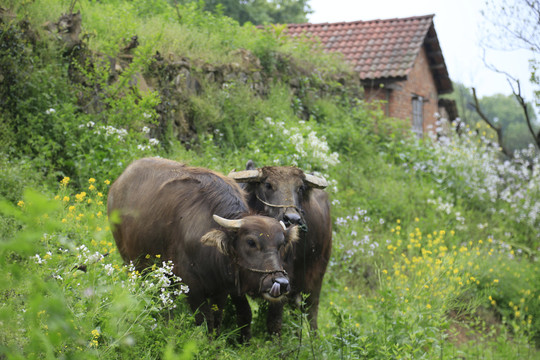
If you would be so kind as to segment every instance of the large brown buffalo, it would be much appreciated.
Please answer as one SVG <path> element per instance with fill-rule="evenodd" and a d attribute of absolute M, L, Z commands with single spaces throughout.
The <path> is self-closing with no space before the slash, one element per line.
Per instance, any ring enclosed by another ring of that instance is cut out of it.
<path fill-rule="evenodd" d="M 290 289 L 288 276 L 283 266 L 283 258 L 297 239 L 297 228 L 287 229 L 274 218 L 263 216 L 248 216 L 249 210 L 243 190 L 231 179 L 206 169 L 190 167 L 173 161 L 157 158 L 146 158 L 132 162 L 111 187 L 108 197 L 108 213 L 112 223 L 113 234 L 120 254 L 126 262 L 133 261 L 139 270 L 148 266 L 146 255 L 160 255 L 163 260 L 170 260 L 174 263 L 173 272 L 180 277 L 189 288 L 187 298 L 192 310 L 196 312 L 196 321 L 199 325 L 205 318 L 209 331 L 218 330 L 227 296 L 230 295 L 236 308 L 237 320 L 244 340 L 249 339 L 252 314 L 245 294 L 263 297 L 271 302 L 280 302 Z"/>
<path fill-rule="evenodd" d="M 231 172 L 228 176 L 243 184 L 247 194 L 248 203 L 251 209 L 258 213 L 273 217 L 284 222 L 288 225 L 299 225 L 301 229 L 298 240 L 294 245 L 293 255 L 285 266 L 290 275 L 291 285 L 291 292 L 290 297 L 299 303 L 301 293 L 308 295 L 306 302 L 310 324 L 313 330 L 317 330 L 317 321 L 319 300 L 323 279 L 331 253 L 332 235 L 329 200 L 327 193 L 323 190 L 328 184 L 324 179 L 307 174 L 298 168 L 278 166 L 255 168 L 252 161 L 248 161 L 245 171 Z M 270 332 L 281 333 L 282 303 L 269 304 L 268 325 Z"/>

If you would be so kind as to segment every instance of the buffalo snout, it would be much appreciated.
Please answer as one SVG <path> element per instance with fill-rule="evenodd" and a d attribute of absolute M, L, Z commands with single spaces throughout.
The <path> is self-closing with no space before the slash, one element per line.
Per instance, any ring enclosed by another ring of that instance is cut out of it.
<path fill-rule="evenodd" d="M 295 213 L 285 213 L 284 216 L 284 221 L 287 226 L 292 225 L 302 225 L 303 222 L 301 217 L 299 214 Z"/>
<path fill-rule="evenodd" d="M 270 301 L 281 301 L 283 297 L 289 293 L 291 289 L 289 280 L 283 273 L 278 275 L 265 277 L 262 282 L 263 287 L 262 289 L 263 297 Z"/>

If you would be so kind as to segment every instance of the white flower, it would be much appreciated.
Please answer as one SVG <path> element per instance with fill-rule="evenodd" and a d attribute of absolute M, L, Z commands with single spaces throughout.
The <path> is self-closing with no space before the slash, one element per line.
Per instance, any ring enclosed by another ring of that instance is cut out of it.
<path fill-rule="evenodd" d="M 44 112 L 48 115 L 55 113 L 57 111 L 53 108 L 50 108 L 48 109 Z"/>

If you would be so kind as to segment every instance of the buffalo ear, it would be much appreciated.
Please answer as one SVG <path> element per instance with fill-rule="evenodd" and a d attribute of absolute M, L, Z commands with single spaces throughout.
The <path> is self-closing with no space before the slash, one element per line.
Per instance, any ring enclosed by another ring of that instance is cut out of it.
<path fill-rule="evenodd" d="M 246 170 L 256 170 L 256 168 L 254 163 L 251 159 L 247 161 L 246 166 Z"/>
<path fill-rule="evenodd" d="M 202 236 L 200 240 L 203 245 L 209 246 L 213 246 L 217 248 L 219 252 L 225 255 L 228 255 L 227 244 L 227 237 L 226 233 L 220 230 L 215 229 L 208 232 Z"/>
<path fill-rule="evenodd" d="M 286 235 L 289 244 L 293 244 L 298 241 L 299 237 L 299 226 L 295 225 L 290 227 L 286 230 Z"/>

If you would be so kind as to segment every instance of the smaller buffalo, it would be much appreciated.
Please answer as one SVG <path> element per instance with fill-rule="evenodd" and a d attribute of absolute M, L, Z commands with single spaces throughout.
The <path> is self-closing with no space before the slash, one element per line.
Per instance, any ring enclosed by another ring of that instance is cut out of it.
<path fill-rule="evenodd" d="M 209 332 L 219 331 L 224 305 L 229 294 L 236 308 L 237 320 L 244 341 L 250 338 L 251 309 L 245 295 L 260 296 L 271 302 L 280 302 L 290 290 L 288 275 L 283 266 L 283 261 L 298 236 L 296 227 L 286 229 L 284 225 L 273 218 L 262 216 L 249 216 L 249 210 L 243 190 L 231 179 L 206 169 L 191 167 L 173 161 L 157 158 L 144 158 L 130 164 L 111 187 L 108 197 L 108 213 L 111 220 L 118 218 L 118 222 L 112 221 L 112 231 L 120 254 L 126 262 L 133 261 L 140 271 L 149 266 L 146 255 L 160 255 L 165 260 L 170 260 L 174 263 L 173 272 L 180 277 L 189 288 L 187 299 L 191 308 L 196 314 L 196 323 L 201 324 L 205 318 Z"/>
<path fill-rule="evenodd" d="M 302 230 L 299 234 L 299 239 L 293 246 L 292 254 L 286 258 L 285 267 L 289 272 L 291 283 L 291 290 L 289 297 L 299 303 L 301 294 L 307 295 L 306 304 L 310 325 L 313 330 L 317 330 L 317 323 L 319 300 L 323 280 L 331 254 L 332 242 L 332 227 L 328 194 L 323 189 L 328 186 L 325 179 L 308 174 L 295 167 L 279 166 L 272 166 L 256 168 L 250 159 L 244 171 L 231 171 L 229 177 L 242 184 L 247 194 L 247 202 L 252 210 L 259 214 L 269 216 L 282 221 L 288 226 L 298 225 Z M 283 308 L 283 304 L 278 302 L 270 303 L 267 327 L 271 333 L 280 333 Z"/>

